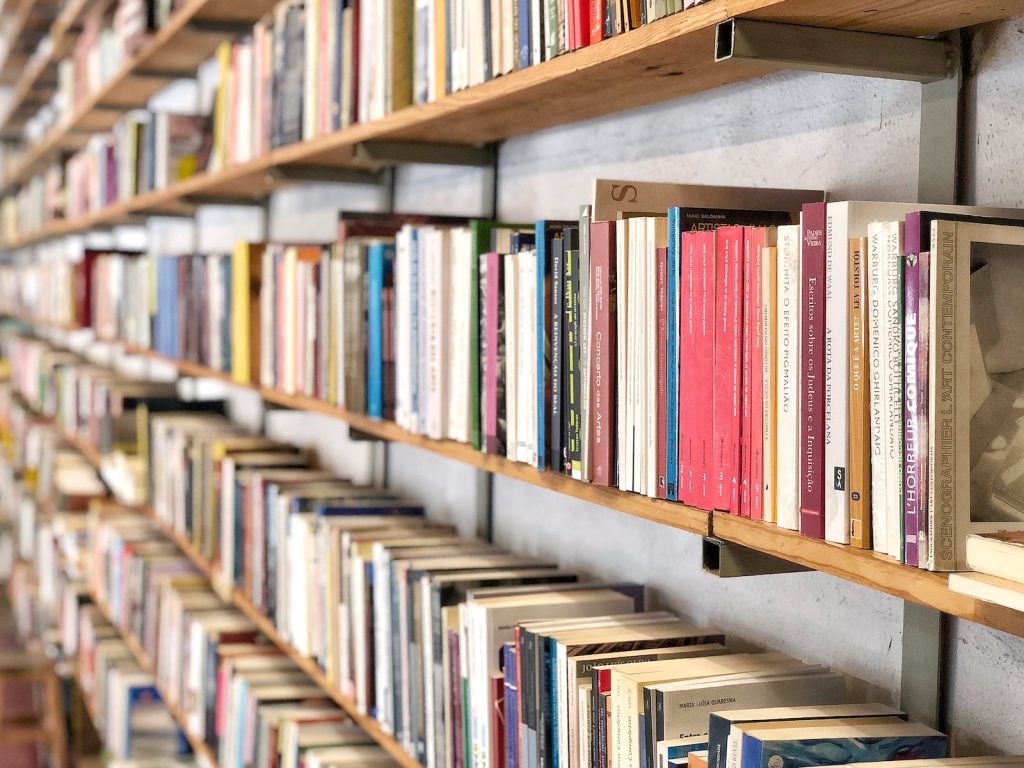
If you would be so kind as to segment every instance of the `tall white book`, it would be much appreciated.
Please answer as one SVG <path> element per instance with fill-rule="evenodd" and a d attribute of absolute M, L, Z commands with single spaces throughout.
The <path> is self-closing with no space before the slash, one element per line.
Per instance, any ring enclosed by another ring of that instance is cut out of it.
<path fill-rule="evenodd" d="M 799 355 L 801 319 L 801 288 L 800 225 L 778 227 L 776 322 L 777 345 L 776 412 L 777 429 L 776 474 L 776 523 L 781 527 L 797 531 L 799 527 Z"/>

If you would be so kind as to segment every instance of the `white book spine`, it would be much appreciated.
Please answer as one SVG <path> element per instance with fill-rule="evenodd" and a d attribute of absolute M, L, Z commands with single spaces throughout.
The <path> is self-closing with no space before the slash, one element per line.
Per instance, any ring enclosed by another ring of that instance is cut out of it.
<path fill-rule="evenodd" d="M 643 455 L 645 487 L 647 497 L 656 498 L 658 488 L 658 450 L 657 443 L 658 427 L 657 326 L 658 322 L 656 241 L 655 234 L 658 219 L 649 216 L 646 220 L 643 245 L 645 265 L 644 277 L 645 285 L 645 318 L 644 323 L 645 345 L 645 358 L 642 365 L 642 372 L 644 384 L 643 417 L 645 444 Z"/>
<path fill-rule="evenodd" d="M 394 733 L 392 694 L 391 620 L 391 607 L 390 603 L 391 587 L 387 550 L 379 544 L 374 546 L 373 558 L 375 578 L 373 594 L 375 661 L 375 689 L 377 713 L 376 718 L 384 730 L 389 733 Z"/>
<path fill-rule="evenodd" d="M 394 290 L 395 408 L 395 422 L 404 429 L 411 429 L 409 418 L 411 393 L 410 334 L 409 272 L 410 268 L 410 233 L 408 227 L 404 227 L 396 234 L 396 247 L 394 263 Z"/>
<path fill-rule="evenodd" d="M 776 461 L 777 439 L 777 376 L 776 365 L 778 349 L 776 301 L 777 259 L 777 247 L 765 247 L 762 252 L 762 365 L 764 416 L 762 457 L 763 455 L 762 514 L 763 520 L 768 523 L 776 523 Z"/>
<path fill-rule="evenodd" d="M 883 430 L 885 435 L 885 496 L 888 554 L 901 562 L 904 556 L 903 515 L 902 491 L 903 487 L 903 440 L 904 436 L 903 413 L 903 270 L 903 220 L 896 220 L 885 223 L 885 313 L 884 320 L 886 345 L 883 350 L 885 405 Z"/>
<path fill-rule="evenodd" d="M 536 250 L 521 252 L 518 256 L 519 275 L 518 286 L 518 360 L 517 448 L 516 457 L 518 461 L 536 466 L 537 461 L 537 410 L 536 383 L 537 377 L 535 348 L 536 328 L 536 283 L 537 261 Z"/>
<path fill-rule="evenodd" d="M 885 395 L 883 362 L 886 345 L 884 260 L 885 254 L 885 231 L 883 223 L 874 222 L 868 225 L 867 295 L 868 307 L 868 339 L 871 452 L 871 522 L 873 549 L 880 552 L 888 552 L 887 536 L 888 532 L 885 497 L 886 480 L 885 441 Z"/>
<path fill-rule="evenodd" d="M 828 541 L 844 544 L 849 542 L 848 456 L 848 427 L 849 419 L 848 372 L 849 362 L 848 345 L 849 290 L 848 249 L 849 233 L 847 204 L 837 203 L 827 205 L 826 229 L 825 304 L 824 385 L 825 435 L 823 480 L 825 484 L 825 537 Z"/>
<path fill-rule="evenodd" d="M 512 461 L 517 458 L 518 424 L 517 404 L 518 400 L 518 318 L 518 271 L 517 256 L 513 254 L 504 255 L 505 299 L 504 303 L 505 313 L 504 323 L 505 341 L 505 363 L 506 457 Z"/>
<path fill-rule="evenodd" d="M 616 407 L 615 411 L 617 440 L 616 445 L 619 489 L 627 491 L 632 490 L 632 470 L 631 463 L 627 461 L 626 425 L 628 420 L 628 383 L 630 379 L 628 365 L 629 356 L 628 317 L 628 286 L 627 220 L 618 220 L 616 224 L 616 268 L 617 316 Z"/>
<path fill-rule="evenodd" d="M 796 531 L 799 527 L 799 354 L 801 330 L 801 287 L 800 226 L 782 226 L 778 231 L 776 326 L 778 355 L 777 362 L 776 523 L 781 527 Z"/>

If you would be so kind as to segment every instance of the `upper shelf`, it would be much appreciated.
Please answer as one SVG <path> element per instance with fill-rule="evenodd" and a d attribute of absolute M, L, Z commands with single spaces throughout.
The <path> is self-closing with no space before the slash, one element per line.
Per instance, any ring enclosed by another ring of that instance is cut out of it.
<path fill-rule="evenodd" d="M 433 103 L 406 108 L 377 120 L 272 151 L 250 162 L 197 176 L 77 219 L 59 220 L 6 245 L 12 248 L 101 224 L 112 224 L 139 213 L 182 212 L 182 197 L 259 199 L 287 179 L 273 172 L 278 167 L 366 168 L 355 156 L 356 144 L 369 141 L 416 142 L 481 145 L 555 126 L 569 124 L 754 78 L 783 68 L 779 63 L 714 62 L 715 28 L 720 22 L 736 16 L 806 25 L 922 36 L 1024 13 L 1024 0 L 979 0 L 968 4 L 952 0 L 910 0 L 881 4 L 871 0 L 844 2 L 840 11 L 830 0 L 714 0 L 591 46 L 444 97 Z M 22 182 L 56 150 L 79 148 L 91 132 L 108 130 L 125 111 L 142 105 L 168 81 L 145 73 L 191 75 L 227 33 L 200 28 L 198 21 L 253 21 L 272 5 L 272 0 L 238 3 L 227 0 L 191 0 L 111 82 L 28 152 L 5 180 L 5 189 Z"/>

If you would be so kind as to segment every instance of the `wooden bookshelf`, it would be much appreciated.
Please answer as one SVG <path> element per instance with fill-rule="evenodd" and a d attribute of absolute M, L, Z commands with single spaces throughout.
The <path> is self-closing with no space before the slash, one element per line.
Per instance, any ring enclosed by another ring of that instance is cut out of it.
<path fill-rule="evenodd" d="M 287 394 L 276 390 L 236 382 L 229 375 L 191 362 L 174 359 L 115 341 L 106 340 L 124 347 L 126 352 L 171 364 L 184 376 L 216 379 L 257 393 L 265 400 L 291 409 L 320 413 L 345 422 L 351 427 L 379 439 L 409 445 L 464 464 L 669 527 L 738 544 L 898 598 L 908 600 L 972 622 L 1024 637 L 1024 613 L 956 593 L 948 588 L 948 575 L 905 565 L 886 555 L 810 538 L 775 525 L 719 512 L 710 513 L 684 504 L 660 500 L 575 480 L 555 471 L 539 471 L 533 467 L 498 456 L 478 452 L 468 445 L 448 440 L 436 440 L 408 432 L 392 422 L 370 418 L 317 399 Z M 165 530 L 197 565 L 209 576 L 211 567 L 184 540 Z M 64 439 L 79 448 L 98 469 L 101 458 L 96 450 L 67 434 Z"/>
<path fill-rule="evenodd" d="M 10 85 L 17 79 L 19 71 L 23 68 L 32 51 L 34 44 L 45 34 L 53 7 L 45 0 L 13 0 L 12 11 L 12 20 L 5 36 L 7 41 L 7 53 L 0 65 L 0 84 Z"/>
<path fill-rule="evenodd" d="M 181 729 L 200 764 L 208 768 L 217 768 L 217 757 L 211 748 L 188 729 L 186 715 L 177 704 L 169 699 L 161 688 L 157 686 L 164 704 Z M 137 639 L 114 621 L 110 609 L 94 591 L 91 596 L 95 604 L 108 622 L 113 625 L 140 667 L 145 671 L 155 677 L 155 669 L 153 664 Z"/>
<path fill-rule="evenodd" d="M 272 151 L 251 161 L 219 171 L 212 171 L 81 217 L 56 221 L 5 245 L 14 248 L 143 213 L 183 213 L 190 209 L 180 201 L 187 196 L 259 199 L 286 182 L 272 172 L 278 167 L 315 165 L 324 168 L 366 168 L 353 156 L 357 143 L 370 141 L 423 142 L 479 145 L 639 107 L 755 78 L 783 68 L 779 65 L 713 61 L 716 24 L 737 16 L 824 27 L 857 29 L 905 35 L 927 35 L 1024 13 L 1024 0 L 980 0 L 967 4 L 954 0 L 905 0 L 895 5 L 858 0 L 843 3 L 841 10 L 827 0 L 714 0 L 596 44 L 423 105 L 406 108 L 380 119 Z M 141 106 L 169 81 L 137 75 L 144 70 L 175 71 L 189 77 L 227 34 L 195 29 L 194 22 L 207 20 L 256 21 L 273 3 L 269 0 L 238 4 L 227 0 L 192 0 L 99 92 L 86 100 L 74 114 L 30 150 L 4 181 L 4 191 L 25 181 L 56 150 L 83 147 L 89 133 L 108 130 L 125 111 Z"/>

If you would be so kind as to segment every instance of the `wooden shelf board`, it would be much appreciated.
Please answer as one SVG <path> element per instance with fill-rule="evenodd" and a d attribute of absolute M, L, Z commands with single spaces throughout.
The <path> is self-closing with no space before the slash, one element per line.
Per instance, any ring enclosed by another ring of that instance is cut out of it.
<path fill-rule="evenodd" d="M 372 123 L 361 124 L 318 138 L 275 150 L 241 167 L 205 173 L 161 191 L 166 198 L 190 194 L 226 194 L 236 180 L 261 176 L 276 165 L 315 164 L 353 168 L 352 150 L 358 142 L 370 140 L 482 144 L 614 113 L 754 78 L 777 70 L 779 66 L 729 62 L 713 64 L 715 25 L 730 17 L 741 16 L 822 26 L 921 35 L 1024 13 L 1024 0 L 981 0 L 967 5 L 954 0 L 905 0 L 890 7 L 863 0 L 844 3 L 840 11 L 829 0 L 715 0 L 594 45 L 426 104 L 400 110 Z M 116 117 L 117 109 L 95 121 L 89 119 L 98 104 L 116 104 L 125 109 L 142 104 L 155 88 L 154 82 L 132 79 L 132 72 L 140 68 L 188 70 L 210 55 L 221 36 L 191 30 L 187 22 L 208 17 L 256 20 L 270 0 L 238 5 L 229 0 L 191 0 L 100 93 L 87 100 L 73 116 L 33 148 L 7 178 L 5 188 L 21 182 L 56 148 L 69 129 L 91 125 L 106 131 Z M 18 239 L 7 247 L 20 247 L 50 236 L 44 229 Z M 85 229 L 90 222 L 84 218 L 67 221 L 58 233 Z M 132 201 L 132 211 L 145 211 L 154 199 Z M 115 219 L 118 214 L 118 209 L 101 211 L 103 222 Z M 261 193 L 276 186 L 264 181 Z"/>
<path fill-rule="evenodd" d="M 195 754 L 209 768 L 215 768 L 217 764 L 217 759 L 212 749 L 204 742 L 192 733 L 188 727 L 186 716 L 177 703 L 170 700 L 162 689 L 158 687 L 163 703 L 181 729 Z M 109 623 L 113 625 L 139 665 L 148 673 L 155 676 L 155 670 L 153 664 L 137 639 L 129 632 L 113 621 L 113 617 L 109 608 L 93 590 L 91 594 L 94 603 Z"/>
<path fill-rule="evenodd" d="M 170 358 L 114 340 L 104 340 L 124 347 L 126 352 L 173 364 L 182 375 L 215 379 L 254 391 L 269 402 L 295 409 L 319 413 L 347 422 L 351 427 L 384 440 L 414 446 L 449 459 L 654 522 L 696 534 L 714 536 L 903 599 L 929 606 L 954 616 L 1024 637 L 1024 613 L 949 591 L 947 575 L 907 566 L 879 553 L 821 541 L 769 524 L 718 512 L 711 513 L 682 504 L 658 500 L 574 480 L 554 471 L 538 471 L 531 466 L 473 450 L 472 446 L 448 440 L 435 440 L 405 431 L 392 422 L 371 419 L 323 401 L 238 382 L 229 375 L 192 362 Z M 99 456 L 92 450 L 86 456 L 98 466 Z"/>
<path fill-rule="evenodd" d="M 947 575 L 908 566 L 882 554 L 818 540 L 769 524 L 718 512 L 711 513 L 682 504 L 654 499 L 582 482 L 551 471 L 539 471 L 527 465 L 476 451 L 468 445 L 447 440 L 436 440 L 410 433 L 391 422 L 376 420 L 318 400 L 236 382 L 229 375 L 190 362 L 171 359 L 148 350 L 126 347 L 126 351 L 174 364 L 183 375 L 219 379 L 257 392 L 267 401 L 290 408 L 321 413 L 346 422 L 352 427 L 381 439 L 411 445 L 462 463 L 654 522 L 701 535 L 715 536 L 899 598 L 913 601 L 961 618 L 1024 637 L 1024 614 L 949 591 Z"/>

